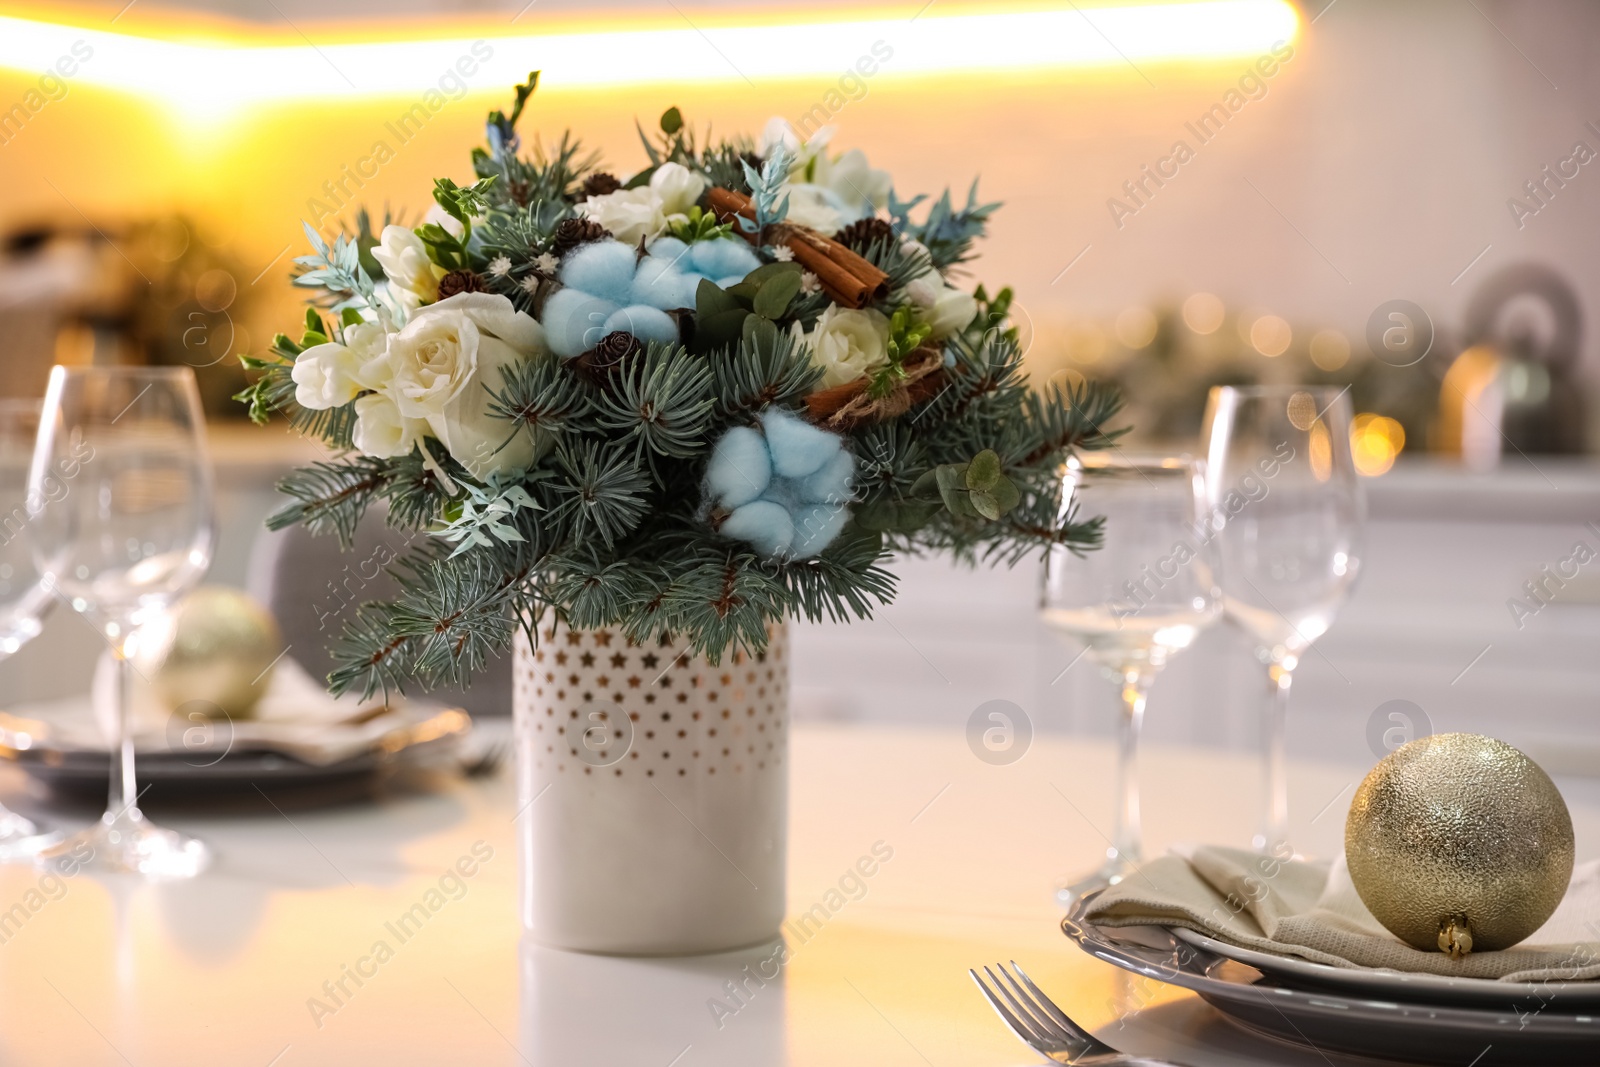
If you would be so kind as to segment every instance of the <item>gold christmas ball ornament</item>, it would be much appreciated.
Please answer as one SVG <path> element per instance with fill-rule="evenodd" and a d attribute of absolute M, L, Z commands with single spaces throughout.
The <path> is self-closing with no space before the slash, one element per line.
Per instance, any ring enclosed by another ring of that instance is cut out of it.
<path fill-rule="evenodd" d="M 1444 952 L 1455 959 L 1469 952 L 1506 949 L 1522 941 L 1544 924 L 1565 895 L 1574 868 L 1575 846 L 1571 817 L 1558 789 L 1541 768 L 1516 748 L 1480 734 L 1452 733 L 1421 738 L 1396 749 L 1375 766 L 1357 790 L 1346 823 L 1345 850 L 1351 880 L 1367 909 L 1392 933 L 1418 950 Z"/>
<path fill-rule="evenodd" d="M 271 670 L 284 648 L 275 620 L 265 609 L 239 590 L 207 585 L 194 591 L 170 610 L 164 618 L 150 624 L 141 633 L 134 657 L 136 669 L 151 682 L 152 689 L 163 704 L 172 709 L 195 702 L 209 703 L 230 718 L 249 718 L 271 681 Z"/>

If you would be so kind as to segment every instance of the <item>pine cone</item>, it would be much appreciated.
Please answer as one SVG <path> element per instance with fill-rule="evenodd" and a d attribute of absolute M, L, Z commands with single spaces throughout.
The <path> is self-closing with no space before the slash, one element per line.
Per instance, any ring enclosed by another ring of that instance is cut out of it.
<path fill-rule="evenodd" d="M 880 242 L 891 241 L 895 236 L 893 228 L 888 221 L 875 217 L 869 217 L 846 226 L 833 235 L 833 240 L 860 254 L 864 253 L 873 245 Z"/>
<path fill-rule="evenodd" d="M 602 225 L 586 217 L 573 217 L 560 222 L 554 231 L 552 249 L 557 256 L 564 255 L 580 244 L 602 240 L 612 235 Z"/>
<path fill-rule="evenodd" d="M 582 191 L 585 198 L 607 195 L 622 189 L 622 183 L 612 174 L 605 172 L 597 172 L 587 176 L 582 185 Z"/>
<path fill-rule="evenodd" d="M 480 276 L 469 270 L 455 270 L 446 274 L 439 282 L 439 299 L 444 299 L 465 292 L 482 292 L 486 289 Z"/>
<path fill-rule="evenodd" d="M 589 383 L 604 389 L 611 380 L 625 371 L 628 365 L 644 348 L 643 344 L 631 334 L 621 331 L 615 331 L 608 334 L 593 348 L 574 358 L 573 363 L 574 372 Z"/>

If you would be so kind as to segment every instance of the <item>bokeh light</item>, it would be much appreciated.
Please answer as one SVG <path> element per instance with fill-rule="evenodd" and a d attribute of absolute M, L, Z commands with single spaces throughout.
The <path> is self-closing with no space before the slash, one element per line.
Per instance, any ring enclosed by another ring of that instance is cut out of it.
<path fill-rule="evenodd" d="M 1157 330 L 1157 321 L 1154 315 L 1147 307 L 1134 306 L 1126 309 L 1118 315 L 1115 324 L 1116 336 L 1123 345 L 1131 349 L 1141 349 L 1149 345 L 1154 338 Z"/>
<path fill-rule="evenodd" d="M 1351 444 L 1354 463 L 1360 474 L 1371 477 L 1379 476 L 1390 470 L 1405 444 L 1405 432 L 1400 423 L 1392 418 L 1372 413 L 1361 413 L 1354 417 L 1351 427 Z"/>
<path fill-rule="evenodd" d="M 1200 292 L 1192 295 L 1184 302 L 1182 309 L 1183 318 L 1187 326 L 1196 334 L 1205 335 L 1213 333 L 1222 325 L 1225 315 L 1225 308 L 1220 298 L 1210 293 Z"/>
<path fill-rule="evenodd" d="M 1320 369 L 1331 372 L 1341 369 L 1348 362 L 1351 352 L 1351 347 L 1348 339 L 1341 331 L 1333 329 L 1324 329 L 1315 334 L 1309 344 L 1311 361 Z"/>
<path fill-rule="evenodd" d="M 1287 321 L 1277 315 L 1263 315 L 1255 320 L 1250 328 L 1249 339 L 1252 346 L 1261 354 L 1268 357 L 1275 357 L 1281 355 L 1288 349 L 1292 339 L 1292 329 Z"/>

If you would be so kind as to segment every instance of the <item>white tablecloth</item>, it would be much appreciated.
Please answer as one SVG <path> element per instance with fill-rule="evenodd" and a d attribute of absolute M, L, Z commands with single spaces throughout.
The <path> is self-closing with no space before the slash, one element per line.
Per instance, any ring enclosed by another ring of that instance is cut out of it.
<path fill-rule="evenodd" d="M 378 801 L 326 808 L 248 801 L 165 818 L 209 841 L 220 856 L 214 871 L 192 883 L 155 886 L 76 879 L 45 883 L 31 869 L 0 867 L 0 1063 L 288 1066 L 322 1064 L 702 1067 L 706 1065 L 1000 1065 L 1038 1062 L 1002 1027 L 964 974 L 969 965 L 1015 958 L 1073 1015 L 1117 1047 L 1199 1066 L 1342 1063 L 1244 1036 L 1191 995 L 1131 976 L 1084 956 L 1057 932 L 1052 881 L 1093 866 L 1104 848 L 1110 809 L 1111 751 L 1102 744 L 1039 737 L 1021 762 L 997 768 L 977 760 L 956 731 L 806 726 L 794 734 L 789 900 L 791 958 L 775 981 L 748 979 L 770 951 L 690 960 L 628 961 L 518 946 L 511 774 L 484 781 L 394 782 Z M 1256 785 L 1248 758 L 1201 749 L 1156 749 L 1145 758 L 1147 834 L 1153 847 L 1184 840 L 1246 841 Z M 1296 765 L 1293 785 L 1301 848 L 1322 853 L 1337 847 L 1359 767 Z M 1570 794 L 1581 858 L 1600 849 L 1600 803 Z M 50 815 L 7 768 L 0 789 L 8 802 Z M 867 879 L 845 877 L 874 847 L 894 853 Z M 472 877 L 439 880 L 465 856 Z M 394 927 L 419 902 L 429 917 Z"/>

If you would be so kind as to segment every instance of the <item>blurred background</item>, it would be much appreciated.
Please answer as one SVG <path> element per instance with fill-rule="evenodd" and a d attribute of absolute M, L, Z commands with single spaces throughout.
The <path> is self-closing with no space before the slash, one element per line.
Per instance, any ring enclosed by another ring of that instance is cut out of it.
<path fill-rule="evenodd" d="M 777 3 L 651 0 L 277 0 L 0 4 L 0 396 L 38 396 L 52 362 L 194 365 L 208 404 L 225 527 L 211 581 L 246 587 L 277 476 L 316 453 L 281 428 L 250 429 L 229 397 L 243 384 L 237 361 L 299 318 L 288 276 L 307 222 L 331 234 L 363 206 L 420 221 L 435 176 L 467 177 L 484 118 L 534 68 L 545 73 L 522 130 L 552 139 L 570 126 L 621 175 L 644 165 L 635 130 L 675 104 L 693 124 L 756 132 L 775 114 L 810 132 L 823 123 L 894 175 L 899 196 L 952 188 L 1003 202 L 970 281 L 1009 287 L 1037 380 L 1112 379 L 1125 387 L 1137 440 L 1191 448 L 1211 384 L 1306 380 L 1349 387 L 1358 416 L 1351 441 L 1368 489 L 1370 520 L 1362 586 L 1298 673 L 1289 747 L 1295 755 L 1367 760 L 1369 727 L 1400 708 L 1409 723 L 1490 732 L 1524 748 L 1554 773 L 1599 775 L 1600 581 L 1589 565 L 1532 601 L 1528 586 L 1584 544 L 1600 550 L 1600 398 L 1597 394 L 1600 202 L 1600 7 L 1582 0 L 1198 0 L 1192 3 Z M 796 715 L 958 724 L 988 699 L 1012 700 L 1043 730 L 1110 733 L 1113 701 L 1103 682 L 1037 623 L 1037 567 L 971 571 L 931 559 L 903 564 L 901 598 L 871 624 L 799 628 L 795 656 Z M 1253 746 L 1260 674 L 1242 637 L 1218 627 L 1201 638 L 1211 654 L 1179 657 L 1150 703 L 1151 739 Z M 99 641 L 77 617 L 57 612 L 35 650 L 0 665 L 0 693 L 20 702 L 83 692 Z M 508 713 L 510 701 L 491 683 L 466 698 L 476 712 Z M 305 632 L 291 654 L 314 664 L 323 633 Z"/>

